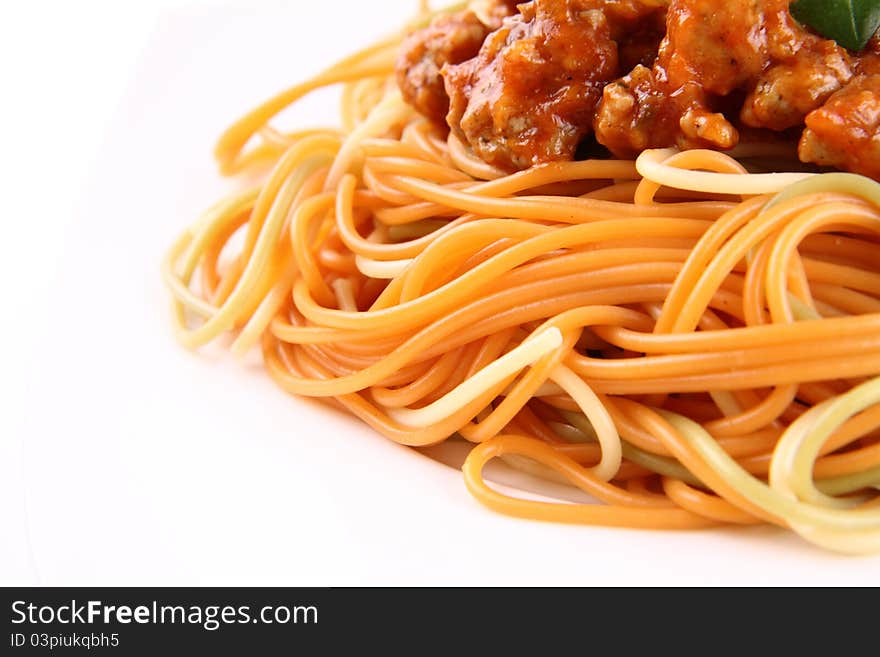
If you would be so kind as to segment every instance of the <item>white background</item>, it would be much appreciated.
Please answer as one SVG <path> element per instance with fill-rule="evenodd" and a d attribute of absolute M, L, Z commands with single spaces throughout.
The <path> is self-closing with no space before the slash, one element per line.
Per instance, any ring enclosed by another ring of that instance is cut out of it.
<path fill-rule="evenodd" d="M 195 215 L 230 186 L 217 178 L 210 155 L 213 139 L 229 121 L 258 101 L 399 24 L 416 0 L 221 3 L 176 0 L 111 2 L 4 2 L 0 11 L 2 242 L 0 451 L 0 584 L 281 584 L 880 584 L 880 561 L 827 555 L 776 529 L 661 533 L 547 525 L 495 516 L 473 502 L 458 473 L 374 435 L 351 420 L 277 391 L 255 363 L 238 363 L 215 349 L 197 356 L 182 351 L 171 337 L 158 271 L 162 249 Z M 294 122 L 327 122 L 334 115 L 333 96 L 324 94 L 294 113 Z"/>

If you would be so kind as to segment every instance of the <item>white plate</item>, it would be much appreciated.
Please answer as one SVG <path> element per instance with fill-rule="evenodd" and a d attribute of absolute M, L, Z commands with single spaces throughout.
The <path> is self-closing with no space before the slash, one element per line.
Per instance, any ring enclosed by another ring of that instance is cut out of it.
<path fill-rule="evenodd" d="M 343 26 L 336 21 L 342 3 L 276 3 L 247 11 L 219 10 L 169 17 L 158 30 L 113 124 L 84 206 L 67 240 L 51 302 L 59 332 L 50 331 L 35 357 L 37 376 L 26 406 L 24 471 L 29 539 L 40 581 L 47 584 L 190 584 L 319 585 L 342 584 L 811 584 L 880 583 L 880 559 L 846 559 L 821 552 L 782 531 L 767 528 L 676 533 L 552 525 L 506 518 L 482 508 L 466 492 L 459 472 L 381 438 L 356 421 L 313 402 L 288 397 L 253 363 L 238 363 L 217 347 L 196 355 L 182 350 L 171 337 L 167 297 L 159 280 L 159 259 L 172 237 L 231 185 L 217 178 L 210 155 L 214 138 L 229 121 L 268 95 L 397 24 L 413 2 L 344 3 L 353 12 Z M 335 115 L 332 95 L 323 94 L 296 111 L 292 119 L 302 124 L 324 122 Z"/>

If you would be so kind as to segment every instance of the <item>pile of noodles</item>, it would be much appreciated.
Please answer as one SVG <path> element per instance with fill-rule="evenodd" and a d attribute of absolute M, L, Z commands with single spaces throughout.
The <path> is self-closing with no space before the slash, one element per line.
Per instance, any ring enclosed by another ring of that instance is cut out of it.
<path fill-rule="evenodd" d="M 732 156 L 708 151 L 647 151 L 637 161 L 597 160 L 549 164 L 508 176 L 476 159 L 454 137 L 448 139 L 403 103 L 391 79 L 399 36 L 362 51 L 253 110 L 222 135 L 216 153 L 223 174 L 269 169 L 261 184 L 217 204 L 177 239 L 164 262 L 181 342 L 195 348 L 229 332 L 238 355 L 260 345 L 269 374 L 290 394 L 327 398 L 394 441 L 418 447 L 461 438 L 474 444 L 463 470 L 467 487 L 486 506 L 511 515 L 564 522 L 651 528 L 695 528 L 727 524 L 775 523 L 829 549 L 862 554 L 880 548 L 880 185 L 853 174 L 761 173 L 760 162 L 794 157 L 789 150 L 752 144 Z M 550 503 L 509 497 L 486 485 L 480 472 L 493 457 L 579 487 L 603 504 Z M 279 111 L 316 88 L 343 83 L 342 128 L 281 133 L 267 124 Z"/>

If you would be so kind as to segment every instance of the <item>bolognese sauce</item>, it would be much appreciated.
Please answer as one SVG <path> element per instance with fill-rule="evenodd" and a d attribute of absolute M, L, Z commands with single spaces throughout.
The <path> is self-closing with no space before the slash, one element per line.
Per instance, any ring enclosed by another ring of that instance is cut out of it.
<path fill-rule="evenodd" d="M 791 17 L 788 0 L 538 0 L 520 4 L 499 0 L 483 0 L 477 9 L 443 17 L 408 38 L 398 63 L 398 81 L 405 99 L 427 118 L 449 129 L 485 161 L 511 171 L 546 162 L 574 159 L 579 144 L 591 134 L 614 155 L 627 158 L 647 148 L 662 147 L 732 149 L 744 134 L 763 130 L 800 135 L 800 159 L 807 163 L 830 165 L 880 178 L 880 76 L 880 46 L 876 37 L 863 52 L 855 53 L 810 31 Z"/>

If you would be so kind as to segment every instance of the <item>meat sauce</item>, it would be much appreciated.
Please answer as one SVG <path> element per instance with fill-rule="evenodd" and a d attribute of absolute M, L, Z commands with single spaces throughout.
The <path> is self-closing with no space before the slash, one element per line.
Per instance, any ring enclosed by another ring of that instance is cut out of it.
<path fill-rule="evenodd" d="M 597 139 L 617 155 L 628 156 L 646 147 L 677 145 L 682 148 L 704 147 L 730 149 L 740 140 L 736 124 L 779 131 L 802 125 L 808 113 L 818 108 L 852 78 L 852 61 L 848 53 L 834 42 L 813 35 L 796 23 L 788 13 L 788 0 L 676 0 L 670 3 L 667 19 L 667 32 L 652 70 L 638 68 L 606 89 L 596 120 Z M 744 95 L 739 108 L 730 106 L 730 95 Z"/>
<path fill-rule="evenodd" d="M 646 148 L 664 147 L 729 149 L 737 145 L 744 130 L 802 131 L 798 152 L 802 161 L 858 172 L 880 179 L 880 41 L 876 37 L 863 53 L 854 53 L 805 29 L 789 15 L 789 0 L 536 0 L 518 5 L 511 0 L 480 0 L 478 9 L 441 17 L 406 39 L 398 63 L 398 81 L 404 98 L 428 119 L 445 124 L 484 161 L 512 171 L 546 162 L 572 159 L 579 145 L 591 135 L 618 157 L 631 157 Z"/>

